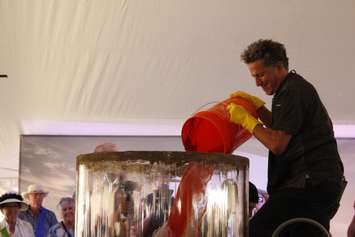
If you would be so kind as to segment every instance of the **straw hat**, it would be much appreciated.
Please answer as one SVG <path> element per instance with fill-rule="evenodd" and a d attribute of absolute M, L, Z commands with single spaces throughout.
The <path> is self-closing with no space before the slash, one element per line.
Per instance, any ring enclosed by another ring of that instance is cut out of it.
<path fill-rule="evenodd" d="M 20 204 L 20 210 L 22 211 L 26 211 L 28 209 L 28 205 L 23 201 L 21 196 L 15 193 L 6 193 L 0 197 L 0 208 L 2 208 L 8 206 L 7 204 L 13 203 L 17 203 Z"/>
<path fill-rule="evenodd" d="M 41 185 L 35 184 L 33 184 L 28 186 L 27 191 L 23 192 L 22 195 L 25 199 L 28 199 L 28 195 L 32 193 L 41 193 L 46 195 L 44 196 L 47 196 L 48 192 L 44 191 L 43 187 Z"/>

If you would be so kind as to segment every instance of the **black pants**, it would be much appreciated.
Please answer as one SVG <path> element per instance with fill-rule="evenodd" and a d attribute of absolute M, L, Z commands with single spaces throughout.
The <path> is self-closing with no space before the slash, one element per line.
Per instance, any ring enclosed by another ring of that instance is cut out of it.
<path fill-rule="evenodd" d="M 316 186 L 306 185 L 306 189 L 284 189 L 271 195 L 268 200 L 263 206 L 249 222 L 249 237 L 271 237 L 276 228 L 285 221 L 295 218 L 310 218 L 320 223 L 329 231 L 330 220 L 335 214 L 338 208 L 343 189 L 341 182 L 328 181 Z M 305 228 L 301 228 L 305 232 Z M 294 235 L 286 235 L 290 237 Z M 303 233 L 301 236 L 306 236 Z"/>

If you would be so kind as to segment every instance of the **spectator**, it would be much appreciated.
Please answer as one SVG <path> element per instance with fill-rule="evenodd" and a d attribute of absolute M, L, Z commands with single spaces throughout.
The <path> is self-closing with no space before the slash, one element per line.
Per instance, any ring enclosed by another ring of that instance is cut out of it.
<path fill-rule="evenodd" d="M 33 184 L 29 185 L 27 191 L 23 193 L 24 198 L 28 201 L 29 205 L 29 209 L 19 214 L 19 218 L 28 222 L 31 224 L 33 229 L 34 229 L 35 237 L 43 237 L 47 236 L 50 227 L 54 225 L 58 222 L 54 213 L 51 211 L 43 207 L 43 202 L 44 198 L 49 194 L 39 185 Z"/>
<path fill-rule="evenodd" d="M 4 216 L 4 220 L 0 224 L 0 236 L 5 237 L 34 237 L 34 233 L 31 224 L 18 218 L 18 216 L 21 210 L 27 210 L 28 206 L 23 200 L 22 196 L 18 194 L 14 193 L 4 193 L 0 198 L 0 209 Z"/>
<path fill-rule="evenodd" d="M 117 152 L 118 150 L 117 146 L 115 144 L 111 143 L 102 143 L 104 144 L 97 145 L 94 150 L 94 153 L 107 152 Z"/>
<path fill-rule="evenodd" d="M 253 215 L 253 212 L 254 210 L 257 206 L 259 200 L 258 191 L 256 187 L 253 183 L 249 182 L 249 217 L 250 219 Z"/>
<path fill-rule="evenodd" d="M 174 199 L 172 195 L 173 194 L 173 190 L 169 188 L 169 184 L 161 184 L 154 192 L 148 195 L 144 201 L 145 215 L 145 219 L 143 222 L 143 236 L 152 236 L 153 232 L 155 231 L 163 225 L 165 220 L 168 218 L 170 208 L 172 204 Z"/>
<path fill-rule="evenodd" d="M 268 193 L 264 190 L 258 189 L 258 193 L 259 199 L 253 214 L 254 214 L 265 204 L 269 197 Z"/>
<path fill-rule="evenodd" d="M 56 224 L 49 229 L 49 232 L 48 237 L 73 237 L 75 236 L 74 232 L 75 216 L 75 200 L 71 197 L 65 197 L 60 199 L 58 206 L 60 208 L 61 218 L 62 216 L 62 221 Z"/>

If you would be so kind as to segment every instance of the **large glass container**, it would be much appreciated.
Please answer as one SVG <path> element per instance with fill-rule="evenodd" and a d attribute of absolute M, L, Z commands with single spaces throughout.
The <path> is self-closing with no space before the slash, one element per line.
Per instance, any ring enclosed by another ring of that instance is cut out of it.
<path fill-rule="evenodd" d="M 248 159 L 243 157 L 216 153 L 140 151 L 130 152 L 111 152 L 80 155 L 77 159 L 77 188 L 76 237 L 133 237 L 150 236 L 177 237 L 208 236 L 212 237 L 247 236 L 248 188 Z"/>

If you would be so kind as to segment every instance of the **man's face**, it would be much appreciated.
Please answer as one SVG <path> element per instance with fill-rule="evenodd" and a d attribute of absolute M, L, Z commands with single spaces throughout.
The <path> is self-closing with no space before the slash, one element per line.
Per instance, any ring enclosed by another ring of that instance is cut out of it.
<path fill-rule="evenodd" d="M 262 60 L 258 60 L 254 62 L 247 65 L 251 74 L 255 79 L 256 81 L 256 85 L 262 87 L 262 88 L 267 95 L 273 95 L 276 91 L 281 83 L 282 79 L 283 79 L 280 72 L 282 66 L 278 65 L 274 66 L 264 66 L 264 61 Z"/>
<path fill-rule="evenodd" d="M 64 222 L 74 222 L 75 214 L 75 206 L 74 202 L 70 201 L 63 201 L 61 205 L 61 214 Z"/>
<path fill-rule="evenodd" d="M 30 193 L 28 196 L 29 202 L 31 207 L 35 208 L 39 208 L 42 207 L 43 200 L 45 196 L 45 194 L 43 193 Z"/>

